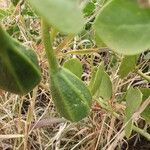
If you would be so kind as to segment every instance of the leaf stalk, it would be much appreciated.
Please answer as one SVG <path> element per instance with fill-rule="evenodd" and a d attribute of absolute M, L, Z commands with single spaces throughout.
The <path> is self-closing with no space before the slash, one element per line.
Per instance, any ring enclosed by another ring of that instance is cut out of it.
<path fill-rule="evenodd" d="M 48 59 L 49 66 L 49 70 L 52 72 L 56 72 L 55 73 L 57 72 L 59 67 L 55 54 L 54 49 L 53 49 L 51 40 L 49 30 L 49 25 L 44 21 L 46 20 L 42 20 L 41 24 L 42 26 L 42 37 L 45 49 L 46 54 Z"/>

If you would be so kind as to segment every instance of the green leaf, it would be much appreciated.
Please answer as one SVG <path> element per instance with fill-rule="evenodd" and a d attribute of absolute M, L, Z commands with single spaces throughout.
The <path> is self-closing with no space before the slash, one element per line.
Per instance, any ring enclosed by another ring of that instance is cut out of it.
<path fill-rule="evenodd" d="M 63 66 L 66 68 L 78 77 L 81 78 L 81 76 L 83 72 L 82 64 L 81 64 L 80 60 L 76 58 L 71 58 L 73 59 L 69 59 L 69 60 L 65 62 Z"/>
<path fill-rule="evenodd" d="M 92 2 L 88 2 L 84 8 L 83 11 L 85 15 L 85 16 L 89 16 L 92 15 L 92 14 L 95 9 L 96 8 L 94 3 Z"/>
<path fill-rule="evenodd" d="M 23 46 L 18 42 L 13 39 L 3 30 L 1 26 L 0 27 L 0 74 L 0 88 L 7 91 L 18 94 L 23 95 L 28 93 L 29 92 L 39 83 L 41 79 L 41 75 L 39 67 L 38 62 L 36 55 L 33 50 L 27 48 Z"/>
<path fill-rule="evenodd" d="M 145 120 L 146 122 L 150 124 L 150 105 L 148 105 L 145 109 L 141 114 L 141 115 Z M 140 88 L 141 93 L 142 91 L 143 97 L 143 101 L 144 101 L 148 98 L 150 98 L 150 89 L 148 88 Z"/>
<path fill-rule="evenodd" d="M 99 88 L 102 81 L 103 74 L 104 70 L 104 65 L 102 64 L 100 64 L 97 70 L 97 71 L 94 76 L 95 76 L 93 80 L 92 78 L 93 82 L 94 83 L 90 84 L 90 90 L 92 94 L 92 96 L 96 93 Z"/>
<path fill-rule="evenodd" d="M 89 85 L 89 89 L 93 89 L 92 88 L 95 78 L 98 68 L 95 66 L 92 68 L 91 75 L 91 77 Z"/>
<path fill-rule="evenodd" d="M 130 87 L 128 91 L 127 92 L 126 99 L 125 97 L 127 106 L 126 108 L 126 112 L 127 112 L 132 115 L 140 105 L 142 101 L 142 94 L 139 89 Z"/>
<path fill-rule="evenodd" d="M 99 88 L 97 92 L 97 96 L 99 96 L 103 98 L 105 100 L 110 100 L 110 99 L 112 96 L 112 83 L 108 74 L 104 71 L 101 75 L 102 75 L 102 80 Z"/>
<path fill-rule="evenodd" d="M 109 100 L 111 98 L 112 94 L 112 83 L 109 76 L 104 70 L 104 65 L 105 64 L 101 63 L 98 68 L 94 68 L 92 72 L 91 80 L 90 81 L 89 88 L 92 94 L 92 95 L 96 95 L 97 97 L 101 97 L 106 100 Z"/>
<path fill-rule="evenodd" d="M 139 5 L 137 0 L 111 0 L 102 8 L 98 15 L 94 24 L 94 27 L 99 37 L 103 40 L 106 45 L 115 51 L 126 55 L 134 55 L 142 52 L 150 48 L 150 27 L 149 29 L 150 23 L 150 9 L 148 8 L 141 8 Z"/>
<path fill-rule="evenodd" d="M 11 2 L 12 2 L 14 6 L 16 6 L 20 0 L 11 0 Z"/>
<path fill-rule="evenodd" d="M 149 99 L 150 93 L 150 88 L 140 88 L 141 93 L 142 91 L 143 97 L 142 99 L 145 101 L 148 97 Z"/>
<path fill-rule="evenodd" d="M 131 119 L 132 116 L 137 109 L 140 105 L 142 101 L 142 94 L 139 89 L 130 87 L 128 91 L 127 92 L 125 99 L 126 99 L 126 103 L 125 118 L 125 125 L 127 122 L 127 125 L 125 127 L 125 134 L 127 138 L 129 138 L 131 134 L 132 130 L 132 126 L 133 122 Z"/>
<path fill-rule="evenodd" d="M 53 26 L 60 31 L 67 34 L 69 33 L 71 34 L 75 34 L 79 33 L 82 29 L 84 25 L 84 21 L 83 17 L 82 12 L 79 7 L 76 1 L 68 0 L 44 0 L 46 1 L 40 0 L 29 0 L 30 3 L 40 16 L 48 23 Z"/>
<path fill-rule="evenodd" d="M 137 55 L 134 55 L 130 56 L 125 56 L 123 59 L 119 68 L 119 72 L 118 73 L 121 78 L 124 78 L 125 77 L 131 72 L 135 69 L 137 61 L 138 56 Z"/>
<path fill-rule="evenodd" d="M 102 47 L 106 47 L 106 45 L 98 35 L 97 33 L 94 33 L 94 37 L 96 38 L 94 38 L 96 43 L 97 43 L 98 46 Z"/>
<path fill-rule="evenodd" d="M 150 124 L 150 106 L 147 106 L 143 112 L 142 111 L 141 115 L 145 120 L 146 122 Z"/>
<path fill-rule="evenodd" d="M 71 72 L 69 70 L 62 67 L 61 67 L 58 72 L 54 72 L 56 73 L 51 72 L 50 77 L 50 87 L 53 100 L 55 104 L 57 110 L 60 114 L 63 117 L 73 122 L 75 122 L 79 121 L 88 115 L 90 111 L 90 109 L 92 102 L 92 97 L 90 92 L 86 85 L 76 76 Z"/>

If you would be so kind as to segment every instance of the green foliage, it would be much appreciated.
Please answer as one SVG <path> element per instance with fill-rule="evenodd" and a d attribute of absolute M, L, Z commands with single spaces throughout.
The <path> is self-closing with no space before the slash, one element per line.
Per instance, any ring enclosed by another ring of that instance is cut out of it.
<path fill-rule="evenodd" d="M 79 59 L 75 58 L 73 58 L 69 59 L 69 60 L 65 62 L 63 66 L 74 74 L 79 78 L 81 78 L 81 76 L 83 72 L 82 64 L 81 63 Z"/>
<path fill-rule="evenodd" d="M 112 96 L 112 83 L 108 74 L 104 71 L 101 75 L 102 75 L 102 80 L 99 88 L 97 92 L 97 96 L 100 97 L 101 97 L 105 100 L 110 100 L 110 99 Z"/>
<path fill-rule="evenodd" d="M 106 100 L 109 100 L 111 98 L 112 94 L 112 83 L 109 76 L 104 70 L 104 65 L 105 64 L 101 63 L 98 68 L 96 68 L 94 69 L 92 74 L 91 79 L 89 86 L 89 87 L 91 91 L 92 95 L 96 95 L 97 97 L 101 97 Z"/>
<path fill-rule="evenodd" d="M 150 47 L 150 35 L 149 26 L 150 22 L 149 18 L 150 14 L 150 9 L 145 8 L 141 8 L 138 3 L 137 0 L 111 0 L 102 8 L 97 17 L 94 26 L 95 30 L 99 37 L 103 40 L 106 45 L 115 51 L 126 55 L 133 55 L 137 54 L 146 50 Z"/>
<path fill-rule="evenodd" d="M 79 121 L 85 117 L 89 114 L 90 108 L 92 102 L 92 98 L 90 93 L 88 89 L 80 79 L 68 70 L 64 68 L 60 68 L 58 72 L 50 75 L 51 83 L 50 81 L 50 86 L 52 97 L 58 112 L 65 118 L 71 121 L 75 122 Z"/>
<path fill-rule="evenodd" d="M 145 110 L 143 111 L 141 115 L 149 125 L 150 123 L 150 106 L 147 106 Z"/>
<path fill-rule="evenodd" d="M 40 0 L 29 0 L 30 3 L 40 16 L 44 18 L 50 26 L 52 26 L 62 32 L 68 34 L 68 33 L 72 34 L 76 34 L 80 32 L 82 29 L 84 25 L 84 21 L 83 17 L 82 12 L 79 8 L 76 1 L 64 0 L 52 0 L 44 1 L 44 2 Z"/>
<path fill-rule="evenodd" d="M 41 18 L 42 22 L 42 35 L 43 39 L 36 39 L 35 35 L 39 36 L 39 29 L 33 37 L 33 32 L 27 32 L 27 36 L 34 41 L 43 41 L 44 46 L 49 65 L 50 85 L 51 94 L 56 107 L 61 116 L 71 121 L 76 122 L 81 120 L 89 114 L 92 101 L 92 95 L 96 99 L 100 106 L 105 109 L 116 115 L 115 111 L 109 103 L 113 93 L 111 80 L 104 68 L 104 64 L 100 63 L 99 67 L 89 66 L 92 68 L 91 79 L 89 85 L 89 90 L 87 87 L 80 79 L 83 71 L 81 62 L 77 58 L 73 58 L 66 61 L 62 67 L 58 65 L 56 54 L 53 48 L 55 39 L 55 37 L 60 32 L 65 34 L 69 34 L 69 38 L 73 38 L 73 35 L 80 33 L 75 39 L 76 43 L 80 42 L 78 39 L 82 40 L 76 51 L 71 51 L 66 54 L 75 54 L 86 55 L 90 53 L 99 53 L 99 49 L 95 44 L 101 48 L 107 46 L 114 51 L 111 62 L 104 53 L 106 57 L 105 61 L 110 62 L 107 68 L 110 69 L 109 74 L 112 72 L 112 76 L 116 85 L 120 82 L 117 77 L 113 72 L 118 67 L 117 62 L 121 56 L 120 54 L 125 55 L 121 63 L 118 74 L 121 78 L 125 77 L 136 68 L 138 56 L 137 54 L 144 51 L 150 47 L 150 32 L 149 28 L 150 22 L 150 9 L 146 8 L 142 8 L 136 0 L 108 0 L 104 1 L 98 0 L 88 1 L 86 6 L 81 10 L 78 4 L 82 4 L 82 2 L 71 0 L 28 0 L 29 3 Z M 35 19 L 37 17 L 26 2 L 21 4 L 23 9 L 19 11 L 20 21 L 16 23 L 15 21 L 9 26 L 5 17 L 11 15 L 10 11 L 0 9 L 0 21 L 7 25 L 7 34 L 0 25 L 0 88 L 10 92 L 22 95 L 26 94 L 32 90 L 41 80 L 41 76 L 37 58 L 33 50 L 27 48 L 17 41 L 16 41 L 9 36 L 14 34 L 17 38 L 21 30 L 25 36 L 23 28 L 32 30 L 31 24 L 29 16 Z M 131 87 L 124 95 L 126 101 L 125 120 L 126 125 L 125 130 L 126 137 L 131 136 L 133 120 L 131 118 L 134 113 L 140 105 L 142 101 L 142 93 L 143 95 L 143 101 L 149 97 L 150 93 L 149 89 L 137 89 Z M 150 113 L 150 107 L 148 106 L 141 115 L 149 124 L 150 121 L 149 115 Z M 56 49 L 62 49 L 65 44 L 70 42 L 68 36 Z M 99 6 L 103 6 L 95 20 L 94 14 Z M 142 74 L 138 69 L 137 73 L 146 79 L 149 75 Z M 149 55 L 144 53 L 144 61 L 149 60 Z M 16 6 L 19 0 L 10 0 Z M 89 19 L 90 21 L 85 23 L 84 17 Z M 93 25 L 95 31 L 91 30 L 91 25 Z M 90 61 L 93 62 L 93 57 L 89 57 Z M 89 46 L 84 40 L 90 42 Z M 100 57 L 103 57 L 103 53 L 100 53 Z M 112 53 L 108 51 L 107 54 L 111 55 Z M 17 8 L 14 14 L 18 13 Z M 85 30 L 81 32 L 84 27 L 85 25 Z M 118 88 L 122 90 L 123 86 Z M 55 30 L 56 35 L 53 34 Z M 94 35 L 95 39 L 91 36 Z M 26 15 L 27 21 L 25 18 Z"/>
<path fill-rule="evenodd" d="M 85 15 L 86 16 L 90 16 L 93 12 L 95 9 L 96 8 L 94 3 L 92 2 L 88 2 L 85 7 L 84 6 L 83 12 Z"/>
<path fill-rule="evenodd" d="M 0 46 L 1 44 L 0 51 L 0 88 L 7 91 L 23 95 L 28 93 L 29 92 L 40 82 L 41 78 L 40 71 L 36 55 L 33 50 L 28 49 L 20 44 L 20 43 L 14 40 L 3 30 L 1 26 L 0 27 Z"/>
<path fill-rule="evenodd" d="M 99 37 L 97 33 L 95 33 L 94 37 L 95 35 L 95 41 L 98 46 L 102 47 L 106 47 L 106 45 L 102 40 L 100 37 L 100 35 Z"/>
<path fill-rule="evenodd" d="M 17 5 L 20 0 L 11 0 L 12 3 L 15 7 Z"/>
<path fill-rule="evenodd" d="M 126 123 L 125 130 L 125 134 L 127 138 L 129 138 L 131 134 L 132 130 L 132 126 L 133 122 L 131 118 L 134 113 L 140 105 L 142 101 L 142 94 L 139 89 L 130 87 L 127 91 L 126 98 L 125 96 L 126 101 L 126 105 L 125 116 L 125 125 Z"/>
<path fill-rule="evenodd" d="M 145 110 L 141 113 L 141 115 L 145 120 L 146 122 L 150 124 L 150 105 L 148 105 Z M 143 101 L 147 100 L 146 99 L 150 98 L 150 89 L 146 88 L 140 88 L 141 93 L 142 91 L 143 97 Z"/>
<path fill-rule="evenodd" d="M 96 95 L 95 94 L 98 90 L 101 84 L 104 70 L 104 65 L 102 64 L 104 63 L 100 64 L 96 72 L 93 73 L 92 79 L 90 85 L 90 87 L 89 87 L 92 94 L 92 95 Z"/>
<path fill-rule="evenodd" d="M 137 61 L 138 55 L 133 55 L 131 56 L 125 56 L 122 61 L 120 66 L 119 71 L 118 73 L 121 78 L 124 78 L 125 77 L 131 72 L 135 69 Z"/>
<path fill-rule="evenodd" d="M 95 77 L 98 69 L 95 65 L 95 67 L 93 67 L 91 73 L 91 77 L 89 85 L 89 89 L 91 90 L 94 83 Z"/>
<path fill-rule="evenodd" d="M 50 87 L 51 93 L 53 100 L 58 112 L 59 112 L 61 116 L 73 122 L 75 122 L 79 121 L 88 115 L 89 113 L 92 100 L 91 94 L 87 87 L 84 84 L 79 78 L 67 69 L 59 67 L 59 65 L 57 62 L 56 56 L 53 48 L 50 41 L 49 28 L 49 26 L 43 19 L 42 24 L 42 30 L 43 40 L 45 48 L 46 53 L 48 57 L 48 60 L 50 69 L 49 73 L 50 77 Z"/>

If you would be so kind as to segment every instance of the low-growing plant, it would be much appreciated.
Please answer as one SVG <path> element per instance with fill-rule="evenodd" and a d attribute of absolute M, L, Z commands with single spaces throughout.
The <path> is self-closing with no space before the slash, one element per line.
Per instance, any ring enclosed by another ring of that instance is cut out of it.
<path fill-rule="evenodd" d="M 28 8 L 33 9 L 39 18 L 41 22 L 41 39 L 37 39 L 38 34 L 35 39 L 36 43 L 42 41 L 49 66 L 49 87 L 51 96 L 54 103 L 59 114 L 66 119 L 72 122 L 77 122 L 88 116 L 92 108 L 92 104 L 96 104 L 102 109 L 107 111 L 117 118 L 123 117 L 123 121 L 124 125 L 120 131 L 124 133 L 128 139 L 131 135 L 133 130 L 141 134 L 150 141 L 150 134 L 147 132 L 138 128 L 136 122 L 139 117 L 141 117 L 145 120 L 147 124 L 150 124 L 150 90 L 148 86 L 141 87 L 134 87 L 129 83 L 124 86 L 124 89 L 119 89 L 125 94 L 118 95 L 116 84 L 112 81 L 111 77 L 115 75 L 108 71 L 107 67 L 115 69 L 117 73 L 113 79 L 116 80 L 125 80 L 131 72 L 141 76 L 149 86 L 150 80 L 149 71 L 150 67 L 149 62 L 150 32 L 149 28 L 150 24 L 150 10 L 149 3 L 143 5 L 142 1 L 138 0 L 110 0 L 106 1 L 98 0 L 89 1 L 81 5 L 81 1 L 65 0 L 27 0 Z M 25 95 L 33 90 L 35 86 L 39 85 L 42 77 L 41 71 L 36 52 L 35 54 L 34 48 L 28 48 L 22 43 L 11 37 L 12 34 L 7 30 L 4 21 L 10 14 L 9 10 L 0 9 L 0 88 L 6 91 L 21 95 Z M 88 55 L 107 50 L 112 59 L 108 66 L 103 60 L 96 66 L 93 65 L 93 60 L 91 59 L 90 81 L 84 83 L 81 79 L 83 70 L 81 61 L 77 58 L 71 58 L 70 55 Z M 96 43 L 94 47 L 87 48 L 82 47 L 63 53 L 62 51 L 72 39 L 78 36 L 82 36 L 83 32 L 90 36 L 91 40 Z M 146 55 L 146 65 L 147 67 L 143 73 L 140 69 L 141 65 L 139 61 L 142 54 Z M 54 45 L 54 42 L 59 32 L 66 38 L 57 46 Z M 125 108 L 122 115 L 113 107 L 125 102 Z M 62 66 L 59 62 L 58 56 L 62 56 L 65 58 L 70 57 Z M 12 1 L 13 5 L 18 6 L 23 5 L 24 1 Z M 115 64 L 119 64 L 119 68 L 115 68 Z"/>

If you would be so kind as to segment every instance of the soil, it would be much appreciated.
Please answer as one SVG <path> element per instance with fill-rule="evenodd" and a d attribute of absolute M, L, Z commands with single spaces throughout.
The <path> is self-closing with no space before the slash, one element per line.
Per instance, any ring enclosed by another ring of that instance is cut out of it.
<path fill-rule="evenodd" d="M 128 148 L 126 143 L 123 144 L 122 149 L 123 150 L 150 150 L 150 142 L 145 138 L 141 136 L 140 136 L 138 140 L 137 141 L 137 136 L 135 136 L 126 142 L 128 142 Z"/>

